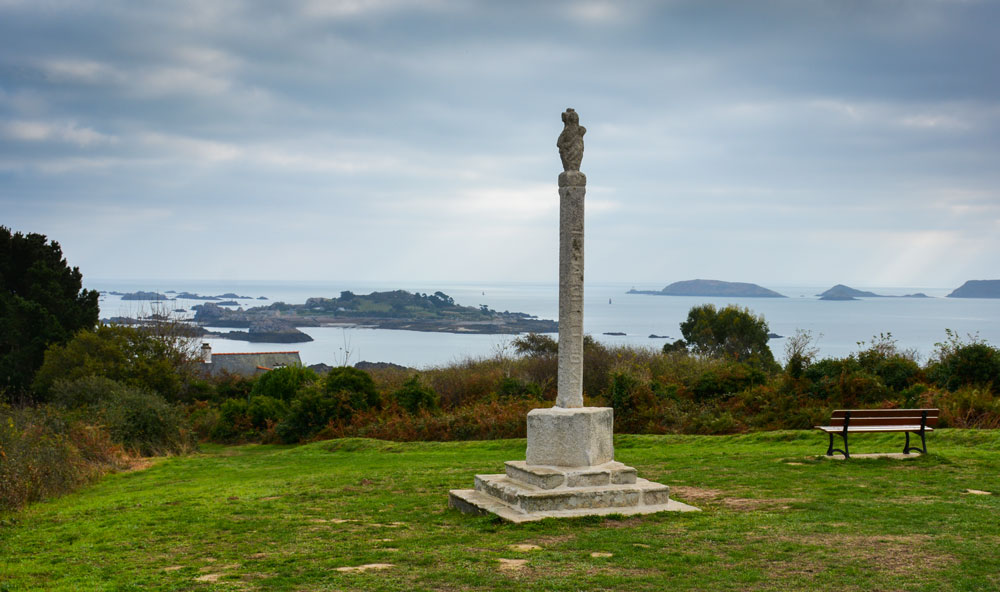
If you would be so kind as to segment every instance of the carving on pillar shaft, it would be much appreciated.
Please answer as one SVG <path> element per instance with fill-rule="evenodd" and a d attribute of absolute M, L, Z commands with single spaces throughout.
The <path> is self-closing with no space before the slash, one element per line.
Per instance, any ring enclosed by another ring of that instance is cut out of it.
<path fill-rule="evenodd" d="M 557 406 L 565 408 L 583 407 L 583 291 L 584 267 L 584 205 L 586 178 L 579 170 L 583 154 L 583 139 L 586 129 L 579 125 L 579 115 L 572 109 L 567 109 L 562 115 L 564 128 L 557 141 L 564 172 L 559 175 L 560 220 L 559 275 L 559 330 Z"/>

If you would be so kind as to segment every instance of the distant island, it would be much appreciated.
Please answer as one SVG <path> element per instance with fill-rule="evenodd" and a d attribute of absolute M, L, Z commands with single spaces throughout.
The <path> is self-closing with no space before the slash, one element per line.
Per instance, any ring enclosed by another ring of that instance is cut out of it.
<path fill-rule="evenodd" d="M 201 327 L 247 328 L 248 331 L 232 331 L 225 333 L 210 333 L 220 337 L 253 341 L 271 341 L 270 337 L 279 337 L 274 341 L 287 342 L 312 340 L 298 327 L 349 326 L 417 331 L 478 334 L 554 333 L 558 331 L 558 322 L 550 320 L 542 320 L 525 313 L 492 310 L 485 305 L 474 307 L 456 304 L 453 298 L 439 291 L 429 295 L 398 290 L 360 295 L 345 290 L 338 298 L 313 297 L 298 306 L 279 302 L 243 310 L 231 310 L 212 302 L 195 306 L 195 322 Z"/>
<path fill-rule="evenodd" d="M 867 291 L 858 290 L 842 284 L 838 284 L 818 295 L 820 300 L 843 301 L 857 300 L 859 298 L 876 298 L 891 297 L 914 298 L 928 298 L 927 294 L 921 293 L 908 294 L 903 296 L 890 296 L 882 295 Z"/>
<path fill-rule="evenodd" d="M 1000 298 L 1000 280 L 968 280 L 960 287 L 951 292 L 947 297 L 952 298 Z"/>
<path fill-rule="evenodd" d="M 187 292 L 177 292 L 173 290 L 167 290 L 166 293 L 161 293 L 149 291 L 139 291 L 130 293 L 126 293 L 115 291 L 107 291 L 105 294 L 121 296 L 121 300 L 126 301 L 163 301 L 177 299 L 181 299 L 211 301 L 244 299 L 249 300 L 254 298 L 250 296 L 244 296 L 229 292 L 216 296 L 203 296 L 195 293 Z M 173 299 L 165 294 L 174 294 Z M 267 300 L 267 298 L 262 296 L 257 299 Z"/>
<path fill-rule="evenodd" d="M 126 293 L 121 295 L 121 300 L 126 301 L 164 301 L 170 299 L 164 294 L 153 292 L 138 291 L 131 293 Z"/>
<path fill-rule="evenodd" d="M 658 295 L 676 296 L 733 297 L 774 298 L 786 298 L 784 295 L 755 284 L 738 282 L 728 282 L 716 280 L 695 279 L 691 280 L 675 282 L 658 291 L 637 290 L 633 288 L 627 292 L 631 294 Z"/>

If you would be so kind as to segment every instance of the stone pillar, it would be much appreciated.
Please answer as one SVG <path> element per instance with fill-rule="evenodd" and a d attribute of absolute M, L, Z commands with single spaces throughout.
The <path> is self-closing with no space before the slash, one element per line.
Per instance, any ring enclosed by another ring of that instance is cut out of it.
<path fill-rule="evenodd" d="M 564 169 L 559 178 L 560 211 L 558 389 L 555 407 L 530 410 L 527 417 L 526 461 L 509 461 L 503 474 L 475 475 L 475 490 L 450 490 L 449 505 L 464 512 L 478 514 L 492 513 L 506 520 L 520 522 L 553 517 L 618 514 L 643 514 L 664 511 L 692 511 L 697 509 L 669 499 L 669 487 L 637 477 L 636 470 L 614 460 L 613 435 L 613 408 L 583 407 L 583 335 L 584 204 L 586 177 L 580 170 L 586 128 L 579 125 L 579 117 L 572 108 L 563 113 L 564 129 L 557 142 Z"/>
<path fill-rule="evenodd" d="M 584 270 L 584 201 L 586 189 L 586 176 L 578 171 L 566 171 L 559 175 L 560 216 L 559 267 L 559 316 L 558 385 L 556 405 L 563 408 L 577 408 L 583 406 L 583 294 Z"/>

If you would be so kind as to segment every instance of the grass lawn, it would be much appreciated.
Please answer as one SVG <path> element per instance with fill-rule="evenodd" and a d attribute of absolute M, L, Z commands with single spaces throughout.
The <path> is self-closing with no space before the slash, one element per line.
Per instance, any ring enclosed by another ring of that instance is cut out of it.
<path fill-rule="evenodd" d="M 775 432 L 738 436 L 616 436 L 616 459 L 639 468 L 640 476 L 672 486 L 671 496 L 704 509 L 699 513 L 667 513 L 638 518 L 551 520 L 514 526 L 486 517 L 470 517 L 447 508 L 448 489 L 472 487 L 473 474 L 502 472 L 502 461 L 524 459 L 525 440 L 405 444 L 359 439 L 327 441 L 299 447 L 257 446 L 228 447 L 206 446 L 202 455 L 158 460 L 144 470 L 108 476 L 92 487 L 0 518 L 0 590 L 702 590 L 1000 590 L 1000 431 L 941 430 L 928 436 L 931 455 L 910 460 L 866 459 L 839 461 L 815 458 L 826 450 L 826 436 L 817 432 Z M 852 437 L 852 453 L 895 452 L 902 448 L 902 434 Z"/>

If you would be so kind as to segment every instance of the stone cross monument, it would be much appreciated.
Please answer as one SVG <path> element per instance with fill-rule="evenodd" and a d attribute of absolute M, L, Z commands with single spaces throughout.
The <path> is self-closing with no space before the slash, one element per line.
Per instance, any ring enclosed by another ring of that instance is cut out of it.
<path fill-rule="evenodd" d="M 562 113 L 564 129 L 556 141 L 564 171 L 558 177 L 560 208 L 558 389 L 555 407 L 531 410 L 528 414 L 526 461 L 506 461 L 504 474 L 475 475 L 475 489 L 450 491 L 449 505 L 468 513 L 493 513 L 506 520 L 520 522 L 552 517 L 612 514 L 638 514 L 665 511 L 689 511 L 695 508 L 669 499 L 669 487 L 637 477 L 636 470 L 614 460 L 613 439 L 613 408 L 585 407 L 583 393 L 583 342 L 584 202 L 587 178 L 580 170 L 584 150 L 583 137 L 586 132 L 573 108 Z"/>
<path fill-rule="evenodd" d="M 580 170 L 584 147 L 583 137 L 587 129 L 579 125 L 579 116 L 571 107 L 562 114 L 564 128 L 557 141 L 564 170 L 558 178 L 560 202 L 559 269 L 559 315 L 558 392 L 556 405 L 563 408 L 583 407 L 583 284 L 584 254 L 584 201 L 586 189 L 586 177 Z"/>

